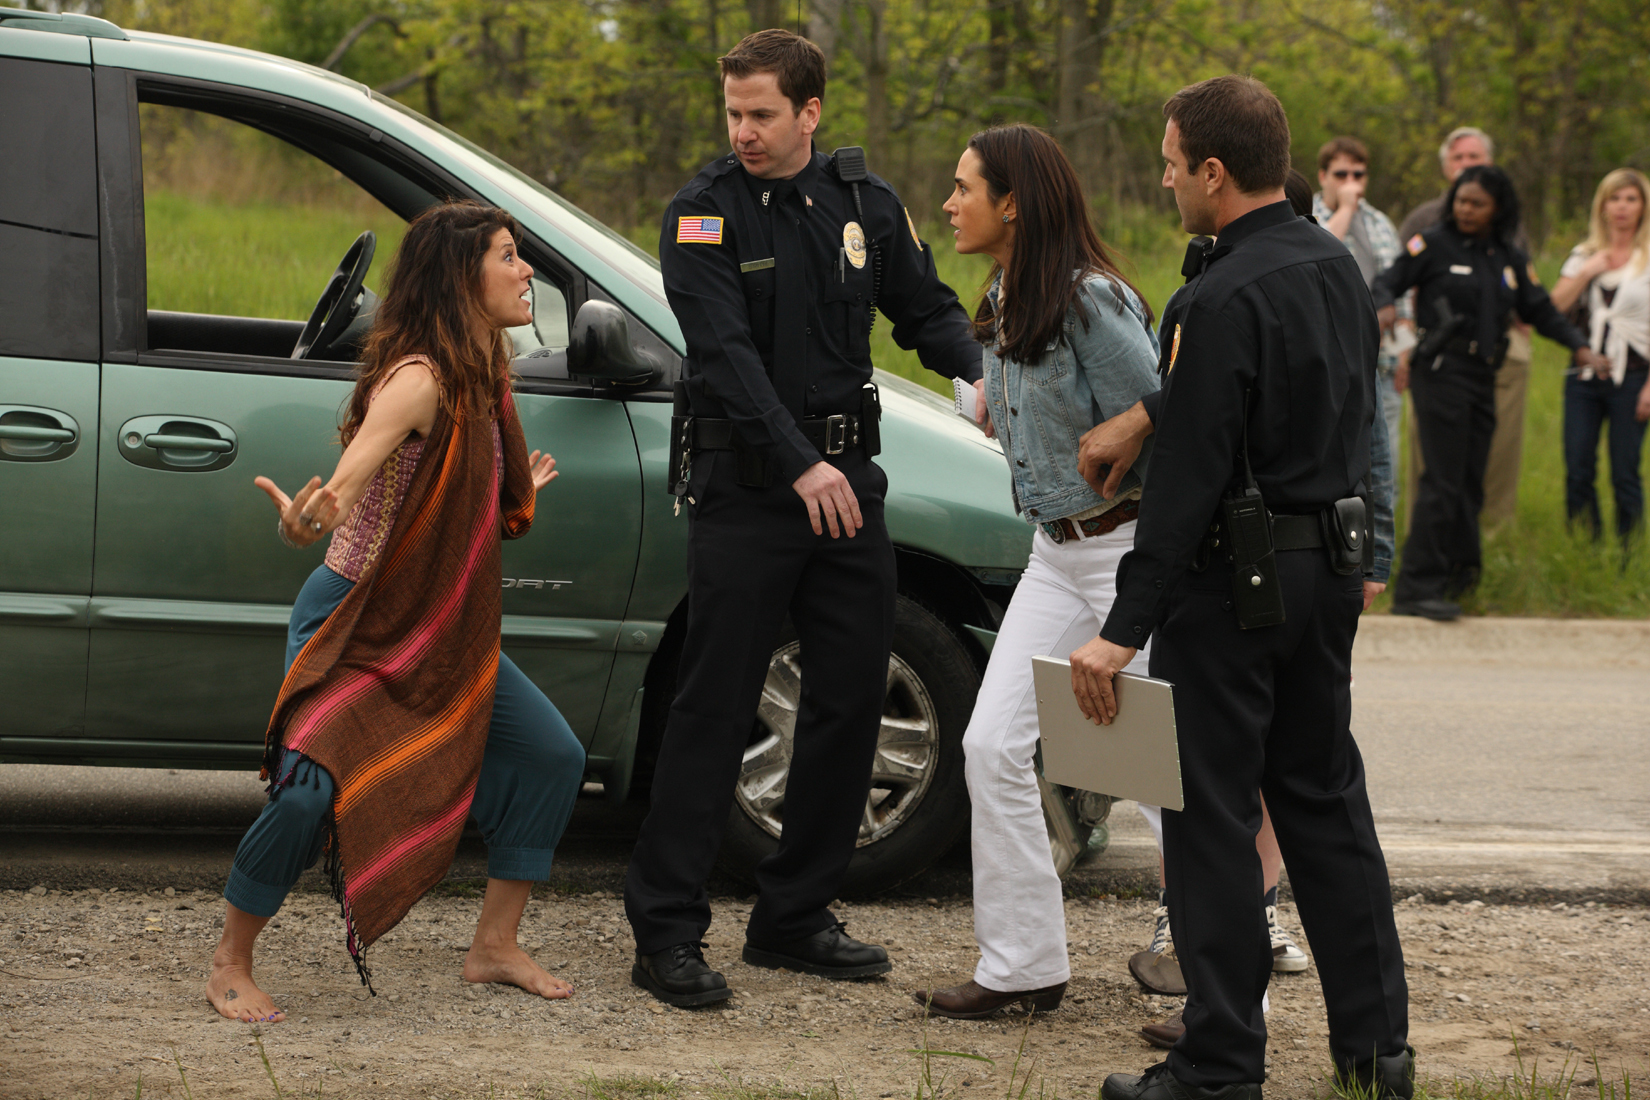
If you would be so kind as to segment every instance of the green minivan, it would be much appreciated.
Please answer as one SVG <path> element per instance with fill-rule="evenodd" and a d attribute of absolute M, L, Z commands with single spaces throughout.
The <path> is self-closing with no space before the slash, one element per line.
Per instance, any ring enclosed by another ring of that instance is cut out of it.
<path fill-rule="evenodd" d="M 124 30 L 97 18 L 0 8 L 0 580 L 0 761 L 190 768 L 254 767 L 280 677 L 289 603 L 324 551 L 293 552 L 280 543 L 255 474 L 294 486 L 334 465 L 339 409 L 351 386 L 353 354 L 376 300 L 365 284 L 376 240 L 370 231 L 340 242 L 338 270 L 304 273 L 321 296 L 310 319 L 163 309 L 152 281 L 156 251 L 187 249 L 174 220 L 145 219 L 146 144 L 182 112 L 275 144 L 403 222 L 440 198 L 463 195 L 510 209 L 526 234 L 520 249 L 534 267 L 534 323 L 515 332 L 518 402 L 529 447 L 554 452 L 561 473 L 530 537 L 504 547 L 504 648 L 559 706 L 589 752 L 589 776 L 613 800 L 646 791 L 674 684 L 684 621 L 686 519 L 675 517 L 664 485 L 671 389 L 684 347 L 652 258 L 536 181 L 399 103 L 328 71 L 253 51 Z M 880 371 L 889 526 L 897 547 L 901 595 L 880 745 L 847 891 L 883 890 L 924 868 L 963 833 L 969 814 L 960 743 L 995 630 L 1029 553 L 1030 528 L 1014 515 L 1001 452 L 932 392 Z M 797 642 L 787 637 L 775 653 L 723 848 L 725 867 L 746 875 L 779 836 L 798 689 Z M 1109 801 L 1048 793 L 1051 834 L 1066 867 Z"/>

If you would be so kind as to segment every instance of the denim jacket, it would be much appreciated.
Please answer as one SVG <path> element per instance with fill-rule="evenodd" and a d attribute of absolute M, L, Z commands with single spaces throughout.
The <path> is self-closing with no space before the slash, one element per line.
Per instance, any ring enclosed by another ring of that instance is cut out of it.
<path fill-rule="evenodd" d="M 1146 321 L 1144 307 L 1132 292 L 1101 275 L 1090 274 L 1065 319 L 1061 335 L 1032 364 L 1001 359 L 989 345 L 984 352 L 984 373 L 989 414 L 1009 465 L 1016 508 L 1031 525 L 1077 514 L 1108 503 L 1078 473 L 1079 438 L 1092 427 L 1132 407 L 1143 396 L 1158 389 L 1158 338 Z M 1113 502 L 1120 502 L 1138 488 L 1150 457 L 1150 437 Z M 1000 276 L 987 293 L 994 305 L 1000 289 Z M 1086 329 L 1078 311 L 1086 313 Z"/>

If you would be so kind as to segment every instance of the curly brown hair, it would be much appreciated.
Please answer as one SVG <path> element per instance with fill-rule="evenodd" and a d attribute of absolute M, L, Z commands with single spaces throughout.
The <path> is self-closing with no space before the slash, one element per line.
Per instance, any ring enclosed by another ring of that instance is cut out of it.
<path fill-rule="evenodd" d="M 452 200 L 429 207 L 410 222 L 390 268 L 385 290 L 363 350 L 359 374 L 340 431 L 346 447 L 363 422 L 371 397 L 398 364 L 411 354 L 427 357 L 439 384 L 441 407 L 456 419 L 470 414 L 492 416 L 510 380 L 511 344 L 503 330 L 491 329 L 483 339 L 473 321 L 481 312 L 483 261 L 500 228 L 519 241 L 521 232 L 514 218 L 502 209 L 469 200 Z"/>

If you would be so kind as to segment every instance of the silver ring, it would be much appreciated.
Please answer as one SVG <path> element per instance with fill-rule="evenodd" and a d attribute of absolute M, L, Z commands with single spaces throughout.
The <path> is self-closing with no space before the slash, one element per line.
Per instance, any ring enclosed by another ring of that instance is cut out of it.
<path fill-rule="evenodd" d="M 314 531 L 319 532 L 323 529 L 323 523 L 317 520 L 312 522 L 310 525 Z"/>

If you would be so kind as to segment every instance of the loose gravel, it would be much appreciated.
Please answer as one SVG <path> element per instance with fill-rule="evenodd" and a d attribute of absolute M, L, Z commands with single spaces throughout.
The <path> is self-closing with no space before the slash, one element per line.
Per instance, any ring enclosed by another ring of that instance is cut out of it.
<path fill-rule="evenodd" d="M 929 1060 L 946 1096 L 1006 1096 L 1017 1049 L 1033 1095 L 1092 1096 L 1108 1071 L 1138 1072 L 1161 1057 L 1140 1039 L 1137 1028 L 1178 1010 L 1178 1000 L 1145 995 L 1126 972 L 1126 960 L 1151 933 L 1150 902 L 1086 897 L 1066 902 L 1073 978 L 1064 1007 L 1030 1022 L 1018 1014 L 978 1022 L 922 1021 L 911 990 L 964 980 L 973 968 L 972 911 L 965 897 L 840 905 L 851 934 L 887 945 L 896 968 L 887 979 L 843 983 L 747 967 L 737 959 L 750 899 L 718 899 L 707 955 L 739 993 L 723 1007 L 695 1010 L 668 1009 L 629 985 L 632 945 L 619 900 L 610 894 L 535 897 L 523 922 L 522 943 L 539 961 L 577 987 L 572 1001 L 548 1002 L 507 987 L 468 985 L 458 973 L 480 905 L 478 897 L 431 896 L 369 952 L 379 997 L 360 987 L 343 948 L 336 906 L 323 895 L 296 894 L 262 937 L 256 975 L 290 1017 L 260 1030 L 219 1018 L 200 994 L 225 907 L 221 897 L 202 891 L 49 890 L 0 892 L 0 1099 L 132 1096 L 141 1073 L 144 1096 L 185 1096 L 176 1058 L 194 1097 L 275 1096 L 270 1071 L 288 1096 L 413 1097 L 595 1096 L 588 1079 L 657 1079 L 675 1097 L 726 1096 L 733 1085 L 772 1099 L 834 1087 L 843 1100 L 913 1095 L 923 1048 L 983 1055 L 995 1063 L 940 1057 Z M 1589 1058 L 1576 1082 L 1590 1082 L 1595 1052 L 1608 1080 L 1650 1073 L 1650 975 L 1644 961 L 1650 914 L 1641 908 L 1594 904 L 1546 908 L 1431 902 L 1417 896 L 1397 907 L 1411 991 L 1411 1033 L 1423 1074 L 1435 1079 L 1516 1073 L 1514 1046 L 1553 1070 L 1567 1058 Z M 1271 983 L 1269 1096 L 1322 1096 L 1327 1063 L 1325 1018 L 1315 968 Z"/>

